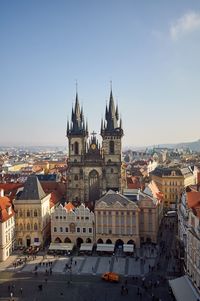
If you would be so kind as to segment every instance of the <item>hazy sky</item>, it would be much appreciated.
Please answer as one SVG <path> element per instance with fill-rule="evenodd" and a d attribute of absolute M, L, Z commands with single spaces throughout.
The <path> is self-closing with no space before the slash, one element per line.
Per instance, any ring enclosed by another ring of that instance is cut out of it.
<path fill-rule="evenodd" d="M 0 0 L 0 145 L 66 145 L 65 135 L 67 118 L 71 116 L 71 108 L 75 98 L 75 82 L 77 78 L 80 103 L 84 106 L 84 114 L 88 119 L 90 133 L 94 130 L 99 132 L 101 117 L 104 116 L 106 102 L 109 97 L 111 79 L 113 83 L 113 95 L 119 106 L 125 134 L 122 144 L 136 146 L 162 143 L 190 141 L 200 138 L 199 114 L 200 106 L 200 1 L 196 0 L 89 0 L 46 0 Z"/>

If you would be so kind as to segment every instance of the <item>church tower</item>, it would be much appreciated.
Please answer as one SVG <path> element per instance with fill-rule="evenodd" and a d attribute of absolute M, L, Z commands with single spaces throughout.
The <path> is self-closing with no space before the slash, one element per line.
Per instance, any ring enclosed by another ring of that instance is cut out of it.
<path fill-rule="evenodd" d="M 109 107 L 106 106 L 105 117 L 105 121 L 102 120 L 101 125 L 102 146 L 102 150 L 104 161 L 104 175 L 105 173 L 104 188 L 106 185 L 106 190 L 112 189 L 116 191 L 121 191 L 121 165 L 122 161 L 121 157 L 122 149 L 122 138 L 123 134 L 122 123 L 121 119 L 119 120 L 118 106 L 115 107 L 112 91 L 111 88 L 109 103 Z"/>
<path fill-rule="evenodd" d="M 67 121 L 67 126 L 68 148 L 68 162 L 69 170 L 68 168 L 69 173 L 68 178 L 68 200 L 74 201 L 78 200 L 82 202 L 84 198 L 83 179 L 83 171 L 81 167 L 83 165 L 84 157 L 86 152 L 88 133 L 88 128 L 85 122 L 82 108 L 80 108 L 78 97 L 78 93 L 76 91 L 76 96 L 75 105 L 72 109 L 71 122 Z"/>
<path fill-rule="evenodd" d="M 106 110 L 105 121 L 102 120 L 101 128 L 102 146 L 99 143 L 96 136 L 97 134 L 93 131 L 88 138 L 88 128 L 83 115 L 83 111 L 80 107 L 77 92 L 76 97 L 75 105 L 72 109 L 71 121 L 67 123 L 68 151 L 68 177 L 67 200 L 72 202 L 76 206 L 83 202 L 91 208 L 94 208 L 95 202 L 105 193 L 110 189 L 117 191 L 121 191 L 121 141 L 123 134 L 122 125 L 119 119 L 118 107 L 115 106 L 111 88 L 110 96 L 109 107 L 106 106 Z"/>

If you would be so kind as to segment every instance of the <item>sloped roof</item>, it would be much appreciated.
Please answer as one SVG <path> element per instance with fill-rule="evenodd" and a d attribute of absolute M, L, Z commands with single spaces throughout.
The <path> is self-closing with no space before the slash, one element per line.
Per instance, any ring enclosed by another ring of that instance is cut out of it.
<path fill-rule="evenodd" d="M 37 177 L 38 176 L 32 175 L 31 176 L 30 175 L 24 185 L 24 189 L 21 194 L 19 198 L 21 200 L 39 200 L 43 199 L 46 195 Z"/>
<path fill-rule="evenodd" d="M 188 207 L 191 208 L 196 207 L 200 202 L 200 192 L 198 191 L 193 191 L 195 190 L 188 192 L 186 192 L 187 196 Z"/>
<path fill-rule="evenodd" d="M 13 211 L 11 202 L 9 198 L 5 196 L 1 197 L 0 198 L 0 222 L 4 222 L 14 215 L 14 211 Z M 11 207 L 11 215 L 10 213 L 9 215 L 7 210 L 10 206 Z"/>
<path fill-rule="evenodd" d="M 103 201 L 104 202 L 108 205 L 112 205 L 116 203 L 117 202 L 119 202 L 121 205 L 126 206 L 129 204 L 135 204 L 128 199 L 128 198 L 123 195 L 112 190 L 109 190 L 103 197 L 99 199 L 96 203 L 97 204 Z"/>
<path fill-rule="evenodd" d="M 161 200 L 163 199 L 163 194 L 159 189 L 155 182 L 155 181 L 152 180 L 149 184 L 148 186 L 151 192 L 153 197 L 158 199 Z"/>

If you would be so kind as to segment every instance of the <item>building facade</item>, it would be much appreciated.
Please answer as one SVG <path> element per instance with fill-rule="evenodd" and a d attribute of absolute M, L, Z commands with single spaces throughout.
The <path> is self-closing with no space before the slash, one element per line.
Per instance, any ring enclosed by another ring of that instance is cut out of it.
<path fill-rule="evenodd" d="M 155 182 L 159 189 L 163 194 L 164 200 L 164 206 L 168 208 L 175 209 L 176 209 L 182 193 L 185 187 L 195 184 L 195 178 L 190 168 L 188 167 L 183 168 L 171 167 L 158 167 L 153 171 L 151 173 L 151 179 Z"/>
<path fill-rule="evenodd" d="M 187 240 L 187 271 L 193 284 L 197 289 L 200 294 L 200 202 L 198 202 L 198 204 L 193 206 L 192 210 L 189 211 L 189 224 Z"/>
<path fill-rule="evenodd" d="M 101 129 L 100 133 L 102 138 L 102 145 L 100 145 L 96 137 L 96 133 L 93 132 L 89 140 L 88 139 L 88 126 L 84 118 L 83 111 L 80 107 L 78 98 L 78 94 L 76 94 L 76 99 L 74 108 L 72 110 L 71 122 L 67 124 L 68 150 L 68 179 L 67 200 L 78 206 L 83 202 L 87 205 L 94 207 L 95 201 L 99 199 L 104 193 L 110 189 L 117 191 L 121 191 L 121 142 L 123 134 L 121 119 L 120 121 L 119 118 L 118 107 L 115 107 L 112 91 L 110 93 L 109 107 L 106 106 L 105 120 L 101 122 Z"/>
<path fill-rule="evenodd" d="M 105 195 L 96 202 L 95 207 L 95 221 L 96 243 L 106 243 L 115 244 L 116 246 L 124 244 L 133 244 L 137 247 L 141 246 L 140 245 L 139 228 L 139 215 L 140 209 L 135 203 L 131 201 L 126 197 L 119 193 L 111 190 L 109 190 Z"/>
<path fill-rule="evenodd" d="M 5 261 L 11 254 L 14 249 L 15 243 L 15 228 L 14 211 L 12 207 L 12 203 L 8 197 L 4 196 L 4 192 L 2 188 L 0 191 L 0 261 Z"/>
<path fill-rule="evenodd" d="M 51 209 L 50 206 L 50 202 L 51 194 L 46 195 L 37 177 L 35 176 L 29 176 L 25 183 L 24 188 L 20 196 L 16 198 L 13 202 L 16 213 L 16 244 L 19 246 L 27 246 L 25 247 L 34 246 L 44 246 L 47 241 L 50 240 L 50 213 Z"/>
<path fill-rule="evenodd" d="M 139 222 L 139 227 L 140 241 L 143 242 L 150 242 L 157 243 L 157 240 L 158 232 L 161 222 L 163 215 L 163 195 L 158 189 L 155 183 L 152 181 L 144 190 L 143 192 L 139 190 L 138 197 L 138 201 L 137 203 L 140 209 Z"/>
<path fill-rule="evenodd" d="M 51 216 L 51 241 L 56 243 L 73 243 L 79 246 L 82 243 L 95 243 L 94 230 L 94 213 L 87 207 L 83 203 L 79 206 L 75 208 L 71 202 L 62 207 L 61 203 L 54 211 Z"/>

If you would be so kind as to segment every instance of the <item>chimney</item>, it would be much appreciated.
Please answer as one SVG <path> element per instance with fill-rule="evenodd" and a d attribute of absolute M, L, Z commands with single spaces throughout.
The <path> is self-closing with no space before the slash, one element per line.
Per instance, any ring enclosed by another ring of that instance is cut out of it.
<path fill-rule="evenodd" d="M 0 197 L 4 197 L 4 189 L 1 189 L 0 192 Z"/>

